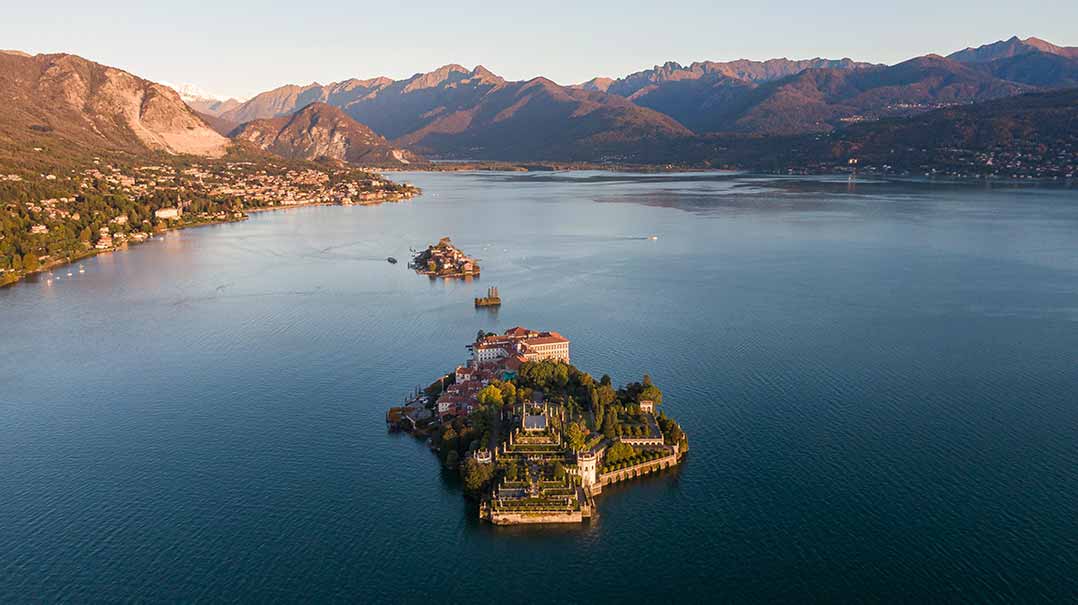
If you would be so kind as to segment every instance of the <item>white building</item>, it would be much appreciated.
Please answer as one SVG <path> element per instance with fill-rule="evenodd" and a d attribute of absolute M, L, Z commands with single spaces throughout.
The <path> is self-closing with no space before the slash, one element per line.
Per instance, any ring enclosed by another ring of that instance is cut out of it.
<path fill-rule="evenodd" d="M 570 341 L 558 333 L 549 331 L 539 332 L 517 326 L 507 331 L 502 335 L 489 335 L 469 346 L 473 353 L 473 361 L 474 365 L 515 357 L 528 361 L 551 359 L 569 363 L 570 359 L 569 347 Z"/>

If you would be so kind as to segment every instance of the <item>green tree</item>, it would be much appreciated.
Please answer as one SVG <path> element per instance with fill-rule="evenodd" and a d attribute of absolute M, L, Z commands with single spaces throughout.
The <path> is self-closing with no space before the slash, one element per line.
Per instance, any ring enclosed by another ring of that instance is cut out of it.
<path fill-rule="evenodd" d="M 452 469 L 456 469 L 458 465 L 459 461 L 459 453 L 455 450 L 450 450 L 446 456 L 445 463 L 446 468 Z"/>
<path fill-rule="evenodd" d="M 605 464 L 614 464 L 633 457 L 637 452 L 631 445 L 619 442 L 616 443 L 606 450 L 605 457 Z"/>
<path fill-rule="evenodd" d="M 482 405 L 494 405 L 500 407 L 503 403 L 502 391 L 497 387 L 492 384 L 483 388 L 477 395 L 478 402 Z"/>
<path fill-rule="evenodd" d="M 484 490 L 491 480 L 493 476 L 493 465 L 487 464 L 481 464 L 470 456 L 462 467 L 462 472 L 465 490 L 473 494 L 477 494 Z"/>
<path fill-rule="evenodd" d="M 596 390 L 599 402 L 603 407 L 607 407 L 617 401 L 617 391 L 609 384 L 603 384 Z"/>
<path fill-rule="evenodd" d="M 563 464 L 559 461 L 555 463 L 553 469 L 553 475 L 555 480 L 562 481 L 566 478 L 566 470 Z"/>
<path fill-rule="evenodd" d="M 554 373 L 554 382 L 556 386 L 563 389 L 568 385 L 569 379 L 568 365 L 559 363 L 555 368 Z"/>
<path fill-rule="evenodd" d="M 566 403 L 566 409 L 568 413 L 570 418 L 574 417 L 582 411 L 581 407 L 574 397 L 570 396 L 569 397 Z"/>
<path fill-rule="evenodd" d="M 661 391 L 655 386 L 651 384 L 646 384 L 639 394 L 637 400 L 640 401 L 648 400 L 652 401 L 657 405 L 662 403 L 663 396 Z"/>
<path fill-rule="evenodd" d="M 505 403 L 512 404 L 517 401 L 517 389 L 513 382 L 506 382 L 501 385 L 500 389 L 503 402 Z"/>
<path fill-rule="evenodd" d="M 457 432 L 450 425 L 443 431 L 441 439 L 441 450 L 444 456 L 448 457 L 449 451 L 457 452 L 459 445 L 459 437 Z"/>
<path fill-rule="evenodd" d="M 575 422 L 568 425 L 566 433 L 566 437 L 569 444 L 573 451 L 579 451 L 583 449 L 585 442 L 584 432 L 579 424 Z"/>
<path fill-rule="evenodd" d="M 39 261 L 36 255 L 32 252 L 28 252 L 28 253 L 24 255 L 22 263 L 24 268 L 27 272 L 31 272 L 36 271 L 39 267 Z"/>
<path fill-rule="evenodd" d="M 81 242 L 86 243 L 90 243 L 92 233 L 89 227 L 85 227 L 81 230 L 79 238 Z"/>
<path fill-rule="evenodd" d="M 607 439 L 613 440 L 617 435 L 616 431 L 617 423 L 617 413 L 613 410 L 609 410 L 605 413 L 602 425 L 602 432 Z"/>

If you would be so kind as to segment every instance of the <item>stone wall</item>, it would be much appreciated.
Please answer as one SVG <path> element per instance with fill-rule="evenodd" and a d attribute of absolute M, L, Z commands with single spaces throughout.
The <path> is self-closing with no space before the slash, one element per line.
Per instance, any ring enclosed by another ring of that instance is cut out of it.
<path fill-rule="evenodd" d="M 591 495 L 600 494 L 604 486 L 631 479 L 676 466 L 681 461 L 676 450 L 668 455 L 658 459 L 645 462 L 627 468 L 600 474 L 597 483 L 592 486 Z"/>
<path fill-rule="evenodd" d="M 581 523 L 585 517 L 581 511 L 554 513 L 527 513 L 492 511 L 491 514 L 491 522 L 496 525 L 537 524 L 572 523 Z"/>

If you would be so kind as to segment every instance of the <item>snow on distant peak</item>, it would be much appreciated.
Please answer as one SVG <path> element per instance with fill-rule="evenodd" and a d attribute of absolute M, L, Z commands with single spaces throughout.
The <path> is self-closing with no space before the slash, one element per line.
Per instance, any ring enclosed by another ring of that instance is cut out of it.
<path fill-rule="evenodd" d="M 227 95 L 221 95 L 209 92 L 194 84 L 186 83 L 173 84 L 166 82 L 162 83 L 172 88 L 179 94 L 182 100 L 186 102 L 201 101 L 225 101 L 233 99 L 241 102 L 247 100 L 242 98 L 231 97 Z"/>

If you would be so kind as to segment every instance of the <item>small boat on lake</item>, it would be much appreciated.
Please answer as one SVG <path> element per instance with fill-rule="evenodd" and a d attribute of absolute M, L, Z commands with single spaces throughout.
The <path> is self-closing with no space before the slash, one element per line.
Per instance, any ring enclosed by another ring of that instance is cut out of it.
<path fill-rule="evenodd" d="M 389 262 L 391 264 L 397 264 L 398 260 L 393 257 L 387 257 L 387 262 Z"/>

